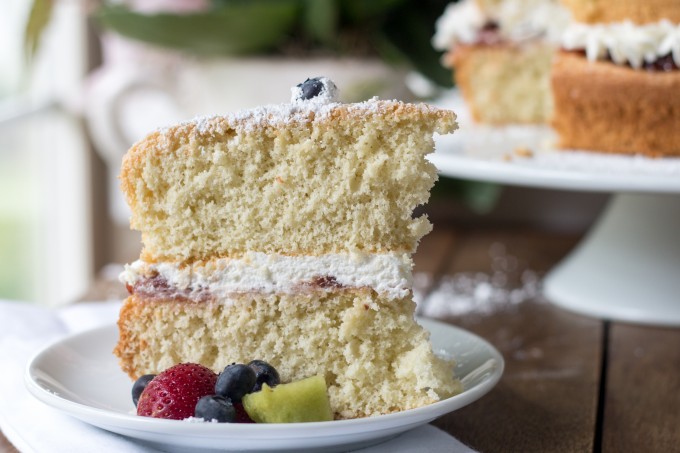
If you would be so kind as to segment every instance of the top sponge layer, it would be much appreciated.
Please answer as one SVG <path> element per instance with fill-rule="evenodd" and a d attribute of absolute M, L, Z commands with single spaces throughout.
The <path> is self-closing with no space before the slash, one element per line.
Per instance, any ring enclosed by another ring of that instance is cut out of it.
<path fill-rule="evenodd" d="M 433 133 L 450 133 L 456 128 L 455 113 L 421 104 L 374 100 L 347 105 L 331 102 L 299 101 L 197 120 L 154 132 L 133 146 L 124 158 L 121 176 L 122 187 L 132 211 L 131 226 L 141 231 L 144 244 L 142 259 L 151 262 L 165 261 L 188 262 L 224 257 L 238 257 L 249 251 L 290 255 L 318 255 L 328 253 L 414 251 L 420 238 L 431 229 L 426 217 L 411 218 L 415 207 L 426 202 L 436 177 L 436 168 L 423 157 L 433 151 Z"/>

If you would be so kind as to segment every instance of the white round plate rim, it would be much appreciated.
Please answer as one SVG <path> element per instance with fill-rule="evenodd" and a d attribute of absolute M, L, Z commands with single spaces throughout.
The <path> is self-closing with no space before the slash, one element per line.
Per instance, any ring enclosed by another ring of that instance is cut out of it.
<path fill-rule="evenodd" d="M 453 89 L 435 102 L 436 106 L 452 109 L 458 116 L 459 129 L 451 135 L 435 136 L 435 152 L 428 157 L 443 175 L 513 185 L 581 191 L 626 192 L 680 193 L 680 158 L 655 158 L 638 155 L 609 154 L 576 150 L 559 150 L 554 147 L 556 136 L 550 127 L 543 125 L 513 125 L 500 127 L 474 124 L 469 111 L 459 92 Z M 532 151 L 529 156 L 515 151 L 519 149 Z"/>
<path fill-rule="evenodd" d="M 169 445 L 227 449 L 255 448 L 272 449 L 308 448 L 312 446 L 332 446 L 352 443 L 352 436 L 362 442 L 374 443 L 431 421 L 445 414 L 461 408 L 480 398 L 494 387 L 502 375 L 504 364 L 501 354 L 485 340 L 465 330 L 443 323 L 426 319 L 418 319 L 420 323 L 432 333 L 433 345 L 438 336 L 454 336 L 461 342 L 469 342 L 485 354 L 484 364 L 478 367 L 479 376 L 472 377 L 470 387 L 460 394 L 445 400 L 423 407 L 392 414 L 359 419 L 324 422 L 284 424 L 233 424 L 189 423 L 181 421 L 154 419 L 90 406 L 58 394 L 45 378 L 54 379 L 54 370 L 45 369 L 46 361 L 62 350 L 76 349 L 88 343 L 91 348 L 92 341 L 118 331 L 114 325 L 109 325 L 79 333 L 60 339 L 45 347 L 30 360 L 25 373 L 25 383 L 30 393 L 44 403 L 85 422 L 109 431 L 150 442 L 162 442 Z M 116 360 L 110 353 L 109 360 Z"/>

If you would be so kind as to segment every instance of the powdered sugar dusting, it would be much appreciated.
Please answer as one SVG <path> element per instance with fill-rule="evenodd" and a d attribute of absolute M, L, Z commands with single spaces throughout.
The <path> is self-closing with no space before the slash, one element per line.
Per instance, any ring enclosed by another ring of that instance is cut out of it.
<path fill-rule="evenodd" d="M 522 275 L 522 286 L 515 288 L 510 288 L 493 281 L 493 276 L 481 273 L 461 273 L 450 276 L 444 277 L 436 289 L 429 295 L 421 311 L 422 315 L 429 317 L 435 317 L 458 316 L 468 314 L 490 314 L 513 306 L 534 298 L 540 294 L 540 280 L 535 272 L 527 270 Z"/>
<path fill-rule="evenodd" d="M 470 315 L 487 315 L 495 312 L 512 308 L 526 301 L 537 299 L 541 293 L 541 279 L 537 272 L 527 269 L 522 269 L 516 257 L 507 254 L 504 245 L 500 243 L 493 243 L 489 251 L 492 264 L 492 273 L 483 273 L 463 272 L 444 276 L 430 294 L 425 297 L 420 286 L 427 280 L 433 277 L 418 273 L 414 277 L 414 291 L 418 298 L 420 315 L 428 317 L 440 317 Z"/>
<path fill-rule="evenodd" d="M 222 115 L 216 115 L 200 116 L 180 124 L 178 127 L 195 126 L 196 131 L 201 134 L 206 135 L 225 133 L 227 128 L 247 132 L 267 126 L 277 126 L 292 122 L 302 122 L 325 118 L 336 108 L 341 105 L 338 101 L 338 90 L 334 83 L 329 79 L 321 77 L 324 87 L 316 98 L 305 100 L 301 99 L 301 89 L 297 86 L 291 87 L 292 97 L 291 103 L 279 104 L 272 104 L 245 110 L 241 110 Z M 354 104 L 356 110 L 377 111 L 379 107 L 377 97 L 362 103 Z M 161 135 L 168 135 L 171 131 L 171 127 L 166 127 L 158 130 Z"/>
<path fill-rule="evenodd" d="M 326 121 L 336 109 L 343 108 L 348 114 L 368 116 L 386 111 L 400 102 L 395 100 L 385 101 L 375 97 L 366 101 L 352 104 L 344 104 L 336 102 L 325 103 L 321 102 L 298 101 L 293 103 L 268 105 L 246 110 L 238 111 L 224 115 L 215 115 L 198 117 L 179 125 L 178 128 L 187 127 L 195 127 L 196 132 L 202 135 L 211 135 L 224 134 L 229 130 L 233 130 L 239 133 L 249 133 L 267 127 L 280 127 L 288 124 L 299 123 L 312 123 Z M 433 107 L 420 103 L 417 108 L 424 112 L 432 111 Z M 168 128 L 158 129 L 161 134 L 170 134 L 172 129 Z"/>
<path fill-rule="evenodd" d="M 323 104 L 319 103 L 304 104 L 300 103 L 291 103 L 287 104 L 268 105 L 248 110 L 242 110 L 222 116 L 217 115 L 193 119 L 188 124 L 195 123 L 197 132 L 204 134 L 225 133 L 225 126 L 239 131 L 250 132 L 268 126 L 277 126 L 292 122 L 309 121 L 316 117 L 321 118 L 325 117 L 340 104 L 334 103 Z"/>
<path fill-rule="evenodd" d="M 306 124 L 327 121 L 337 109 L 342 109 L 343 114 L 367 117 L 378 114 L 386 113 L 406 104 L 397 100 L 380 100 L 376 96 L 366 101 L 346 104 L 337 102 L 338 91 L 333 82 L 325 78 L 321 78 L 326 84 L 324 89 L 316 96 L 310 99 L 299 99 L 299 88 L 293 87 L 292 92 L 294 100 L 288 103 L 267 105 L 245 110 L 241 110 L 222 115 L 213 115 L 197 117 L 181 124 L 158 129 L 159 137 L 157 137 L 159 147 L 165 146 L 175 133 L 182 132 L 196 133 L 207 136 L 218 135 L 223 135 L 232 130 L 237 133 L 247 133 L 269 127 L 280 127 L 291 124 Z M 427 104 L 422 103 L 408 106 L 424 114 L 430 114 L 439 110 L 438 108 Z"/>

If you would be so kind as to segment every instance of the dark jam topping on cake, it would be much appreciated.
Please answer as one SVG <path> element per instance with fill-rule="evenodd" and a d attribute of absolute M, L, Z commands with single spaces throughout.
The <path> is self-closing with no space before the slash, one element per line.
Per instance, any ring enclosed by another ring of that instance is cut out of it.
<path fill-rule="evenodd" d="M 149 299 L 182 301 L 205 302 L 212 299 L 212 295 L 209 290 L 202 288 L 191 288 L 181 289 L 171 286 L 163 276 L 157 274 L 139 280 L 131 287 L 128 283 L 126 286 L 130 294 L 137 294 Z"/>
<path fill-rule="evenodd" d="M 680 69 L 680 67 L 674 61 L 672 53 L 662 56 L 651 62 L 643 61 L 641 68 L 650 72 L 669 72 Z M 586 58 L 586 50 L 569 50 L 563 49 L 564 52 L 576 54 Z M 612 58 L 610 53 L 608 51 L 607 54 L 603 61 L 607 61 L 616 64 Z M 627 62 L 624 66 L 629 67 L 633 67 Z"/>
<path fill-rule="evenodd" d="M 335 277 L 331 276 L 319 276 L 310 282 L 305 285 L 323 288 L 340 288 L 344 286 L 339 283 Z"/>
<path fill-rule="evenodd" d="M 490 45 L 501 44 L 504 40 L 500 32 L 499 24 L 493 21 L 489 21 L 480 29 L 477 35 L 477 44 Z"/>
<path fill-rule="evenodd" d="M 680 69 L 675 62 L 671 53 L 667 54 L 667 55 L 660 57 L 656 60 L 650 63 L 646 62 L 643 63 L 643 68 L 649 71 L 661 71 L 666 72 L 675 70 Z"/>

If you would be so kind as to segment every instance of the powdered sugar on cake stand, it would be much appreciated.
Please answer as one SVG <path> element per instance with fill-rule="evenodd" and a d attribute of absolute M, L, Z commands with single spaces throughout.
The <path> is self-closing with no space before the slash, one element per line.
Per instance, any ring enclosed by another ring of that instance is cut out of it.
<path fill-rule="evenodd" d="M 680 266 L 680 158 L 650 158 L 639 156 L 611 155 L 572 150 L 568 151 L 555 149 L 555 133 L 547 126 L 524 126 L 494 127 L 474 125 L 459 94 L 455 90 L 440 100 L 439 106 L 451 108 L 458 114 L 460 129 L 453 136 L 436 138 L 436 152 L 430 157 L 443 175 L 512 185 L 578 191 L 609 192 L 615 195 L 601 217 L 574 251 L 551 271 L 544 281 L 544 292 L 549 301 L 573 311 L 603 318 L 658 325 L 680 325 L 680 282 L 676 275 Z"/>

